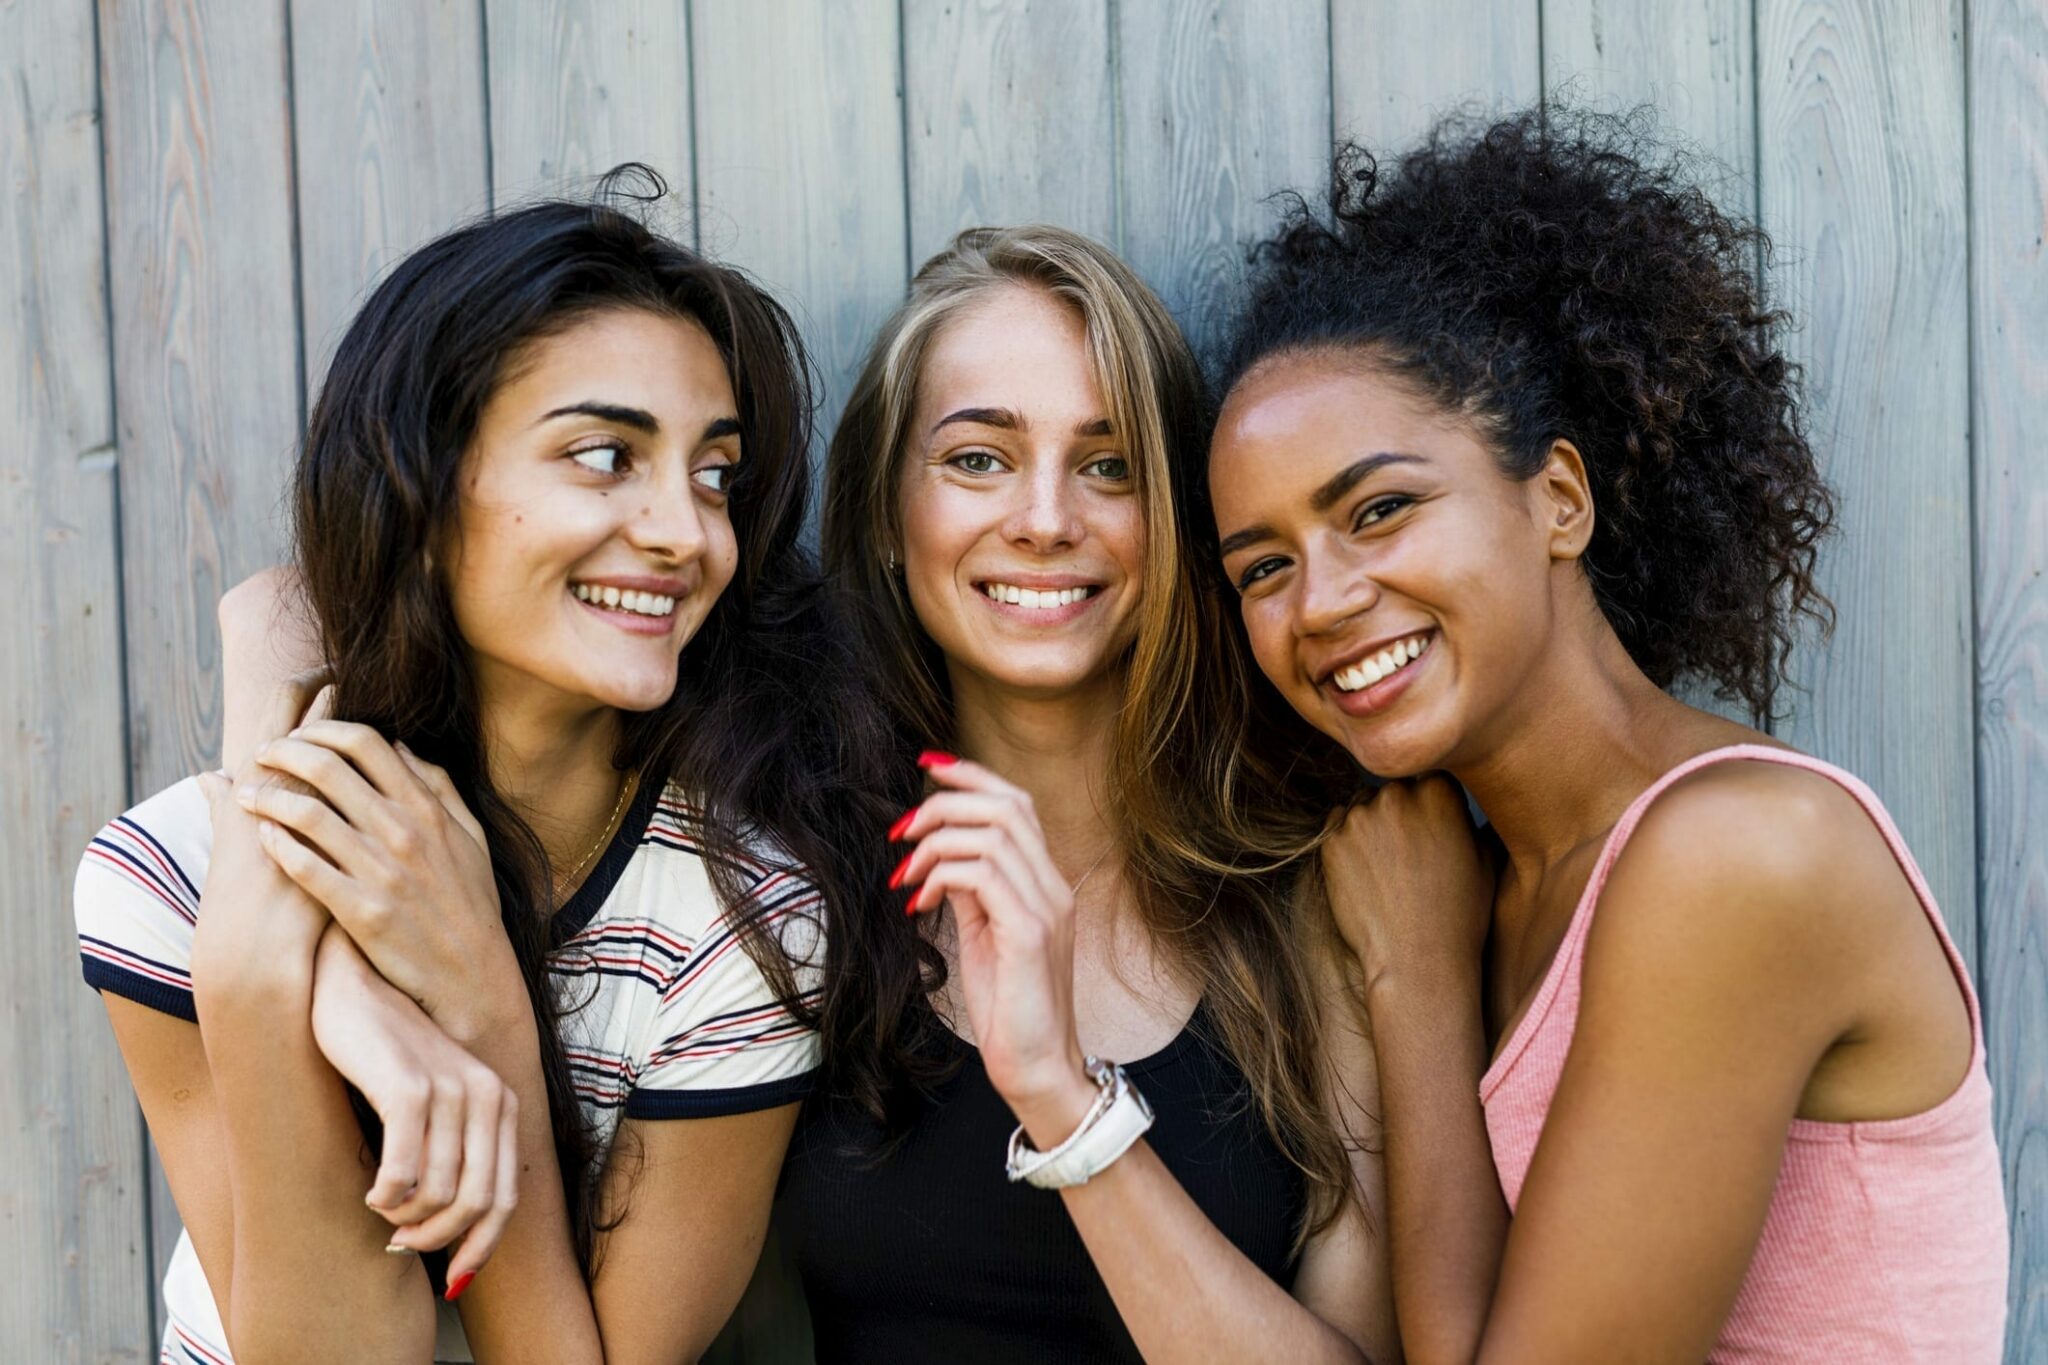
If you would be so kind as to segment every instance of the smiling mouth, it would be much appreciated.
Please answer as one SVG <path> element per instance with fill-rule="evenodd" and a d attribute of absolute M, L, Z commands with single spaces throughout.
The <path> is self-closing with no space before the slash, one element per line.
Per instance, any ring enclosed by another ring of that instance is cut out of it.
<path fill-rule="evenodd" d="M 580 601 L 596 607 L 651 618 L 666 618 L 673 613 L 677 599 L 672 596 L 586 583 L 572 583 L 571 592 Z"/>
<path fill-rule="evenodd" d="M 1102 589 L 1100 585 L 1087 585 L 1055 589 L 1034 589 L 996 582 L 984 582 L 976 585 L 980 592 L 994 602 L 1036 610 L 1053 610 L 1086 600 L 1100 593 Z"/>
<path fill-rule="evenodd" d="M 1373 655 L 1335 671 L 1329 679 L 1340 692 L 1354 692 L 1381 682 L 1408 667 L 1429 649 L 1433 640 L 1433 631 L 1424 631 L 1396 641 Z"/>

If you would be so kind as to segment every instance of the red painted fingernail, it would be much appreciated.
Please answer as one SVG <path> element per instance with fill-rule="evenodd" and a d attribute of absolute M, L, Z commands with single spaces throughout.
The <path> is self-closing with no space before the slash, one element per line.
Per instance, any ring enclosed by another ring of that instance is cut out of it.
<path fill-rule="evenodd" d="M 902 884 L 910 863 L 915 855 L 914 851 L 910 854 L 906 854 L 889 876 L 887 884 L 890 890 L 898 889 Z"/>
<path fill-rule="evenodd" d="M 887 835 L 888 841 L 893 842 L 902 839 L 914 820 L 920 807 L 914 807 L 902 814 L 890 828 Z"/>
<path fill-rule="evenodd" d="M 940 751 L 927 750 L 920 753 L 917 762 L 921 768 L 945 767 L 959 762 L 957 756 Z"/>
<path fill-rule="evenodd" d="M 444 1300 L 451 1303 L 457 1300 L 473 1280 L 476 1272 L 465 1272 L 456 1276 L 449 1281 L 444 1296 Z"/>

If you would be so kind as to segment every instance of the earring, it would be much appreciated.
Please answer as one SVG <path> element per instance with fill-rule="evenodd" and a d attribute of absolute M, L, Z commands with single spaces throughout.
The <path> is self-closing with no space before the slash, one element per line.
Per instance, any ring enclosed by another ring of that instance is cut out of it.
<path fill-rule="evenodd" d="M 895 553 L 892 549 L 886 554 L 885 564 L 887 571 L 893 574 L 897 570 L 898 565 Z"/>

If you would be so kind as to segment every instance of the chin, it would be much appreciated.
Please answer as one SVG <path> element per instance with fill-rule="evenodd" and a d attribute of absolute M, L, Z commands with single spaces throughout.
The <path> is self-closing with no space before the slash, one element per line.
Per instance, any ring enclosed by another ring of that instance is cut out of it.
<path fill-rule="evenodd" d="M 1388 780 L 1412 777 L 1443 769 L 1454 747 L 1448 736 L 1439 733 L 1439 727 L 1415 723 L 1403 718 L 1391 722 L 1363 722 L 1344 718 L 1328 732 L 1367 772 Z"/>

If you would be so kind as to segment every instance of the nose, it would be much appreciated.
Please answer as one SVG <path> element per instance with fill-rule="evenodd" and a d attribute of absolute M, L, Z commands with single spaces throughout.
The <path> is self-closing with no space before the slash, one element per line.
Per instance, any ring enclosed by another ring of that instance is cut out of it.
<path fill-rule="evenodd" d="M 694 561 L 704 553 L 709 542 L 702 511 L 690 488 L 687 469 L 673 478 L 665 472 L 649 484 L 621 489 L 614 496 L 625 498 L 627 513 L 624 534 L 629 544 L 652 557 L 677 566 Z"/>
<path fill-rule="evenodd" d="M 1330 632 L 1375 605 L 1380 594 L 1377 584 L 1365 568 L 1343 556 L 1310 547 L 1303 550 L 1299 574 L 1300 586 L 1296 614 L 1296 635 L 1307 637 Z"/>
<path fill-rule="evenodd" d="M 1005 533 L 1013 544 L 1041 553 L 1070 548 L 1082 538 L 1076 496 L 1078 492 L 1067 472 L 1064 456 L 1054 455 L 1034 460 L 1028 478 L 1019 481 L 1018 496 L 1005 524 Z"/>

